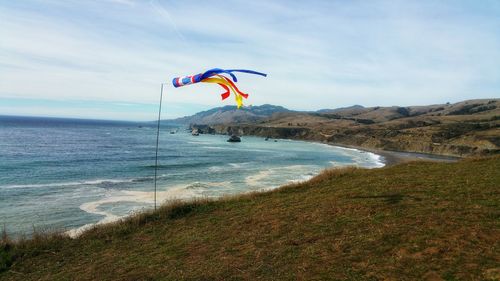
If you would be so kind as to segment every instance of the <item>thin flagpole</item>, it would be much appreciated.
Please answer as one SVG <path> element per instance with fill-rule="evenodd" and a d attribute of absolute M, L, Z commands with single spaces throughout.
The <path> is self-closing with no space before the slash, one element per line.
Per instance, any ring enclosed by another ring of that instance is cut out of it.
<path fill-rule="evenodd" d="M 155 166 L 154 187 L 154 210 L 158 209 L 157 208 L 157 181 L 158 161 L 159 140 L 160 132 L 160 126 L 161 114 L 162 104 L 163 88 L 164 84 L 162 82 L 161 86 L 160 97 L 159 109 L 157 127 L 156 149 L 155 160 Z"/>

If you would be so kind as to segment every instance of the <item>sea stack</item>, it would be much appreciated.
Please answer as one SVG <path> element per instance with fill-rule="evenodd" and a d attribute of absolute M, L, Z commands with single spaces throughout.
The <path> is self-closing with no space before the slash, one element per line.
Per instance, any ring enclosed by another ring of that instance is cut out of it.
<path fill-rule="evenodd" d="M 241 138 L 240 137 L 236 135 L 232 135 L 227 141 L 228 142 L 241 142 Z"/>

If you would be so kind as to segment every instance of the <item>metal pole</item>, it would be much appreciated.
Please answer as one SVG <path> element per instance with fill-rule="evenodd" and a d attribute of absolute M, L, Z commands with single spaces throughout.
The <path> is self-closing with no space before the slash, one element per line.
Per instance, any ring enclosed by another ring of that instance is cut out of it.
<path fill-rule="evenodd" d="M 155 160 L 155 166 L 154 187 L 154 210 L 158 209 L 157 208 L 157 180 L 158 160 L 159 139 L 160 133 L 160 127 L 161 113 L 162 105 L 163 85 L 164 85 L 162 82 L 161 86 L 160 97 L 159 109 L 157 127 L 156 149 Z"/>

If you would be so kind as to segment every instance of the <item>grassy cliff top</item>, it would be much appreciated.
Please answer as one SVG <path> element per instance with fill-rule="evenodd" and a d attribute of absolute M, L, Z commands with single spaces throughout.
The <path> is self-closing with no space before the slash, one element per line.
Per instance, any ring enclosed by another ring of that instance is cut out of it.
<path fill-rule="evenodd" d="M 0 250 L 0 280 L 337 280 L 499 280 L 500 274 L 500 157 L 466 160 L 455 163 L 412 162 L 386 168 L 369 170 L 351 168 L 327 171 L 307 182 L 289 186 L 270 192 L 212 201 L 178 203 L 163 207 L 158 212 L 142 214 L 117 224 L 98 227 L 77 239 L 38 235 L 32 240 L 15 243 L 3 241 Z"/>

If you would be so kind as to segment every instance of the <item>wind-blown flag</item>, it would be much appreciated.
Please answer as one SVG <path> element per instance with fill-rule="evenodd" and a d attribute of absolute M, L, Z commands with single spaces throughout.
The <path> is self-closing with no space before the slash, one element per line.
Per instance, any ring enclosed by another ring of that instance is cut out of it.
<path fill-rule="evenodd" d="M 229 97 L 232 91 L 235 96 L 235 100 L 239 109 L 243 104 L 243 98 L 248 99 L 248 94 L 244 93 L 239 90 L 235 84 L 237 82 L 237 78 L 233 72 L 238 72 L 259 75 L 266 77 L 267 74 L 250 70 L 240 69 L 230 69 L 226 70 L 218 68 L 214 68 L 202 73 L 194 75 L 182 77 L 178 77 L 174 78 L 172 82 L 175 88 L 179 87 L 193 84 L 201 82 L 208 83 L 214 83 L 219 85 L 226 91 L 221 94 L 222 100 L 223 100 Z M 228 75 L 231 77 L 229 78 L 223 75 L 224 74 Z"/>

